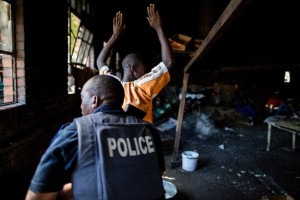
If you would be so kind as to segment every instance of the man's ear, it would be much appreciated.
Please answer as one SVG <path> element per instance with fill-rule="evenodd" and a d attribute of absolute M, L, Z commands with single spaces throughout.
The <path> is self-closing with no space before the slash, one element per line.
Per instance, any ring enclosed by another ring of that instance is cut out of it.
<path fill-rule="evenodd" d="M 97 95 L 93 95 L 95 96 L 92 96 L 92 107 L 94 108 L 98 107 L 101 103 L 101 102 L 98 96 Z"/>
<path fill-rule="evenodd" d="M 132 72 L 135 72 L 136 68 L 135 65 L 131 65 L 130 68 Z"/>

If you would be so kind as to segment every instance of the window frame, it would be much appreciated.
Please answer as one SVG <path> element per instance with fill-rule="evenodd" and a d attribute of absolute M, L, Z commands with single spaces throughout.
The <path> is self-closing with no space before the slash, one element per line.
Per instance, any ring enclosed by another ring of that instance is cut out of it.
<path fill-rule="evenodd" d="M 90 54 L 91 50 L 93 46 L 93 42 L 94 34 L 87 28 L 86 27 L 80 18 L 76 14 L 72 9 L 69 9 L 69 35 L 68 33 L 69 41 L 69 59 L 68 61 L 71 66 L 83 69 L 88 63 L 88 58 Z M 77 18 L 79 24 L 78 26 L 78 30 L 72 30 L 72 16 Z M 72 39 L 73 37 L 74 39 L 74 45 L 72 41 Z"/>
<path fill-rule="evenodd" d="M 94 68 L 94 55 L 92 55 L 94 52 L 94 46 L 93 44 L 94 34 L 92 30 L 88 28 L 84 21 L 87 21 L 86 17 L 92 16 L 93 13 L 90 13 L 90 1 L 86 0 L 69 0 L 68 26 L 68 74 L 69 80 L 72 80 L 74 84 L 73 88 L 70 92 L 70 82 L 68 82 L 68 94 L 73 94 L 77 92 L 75 86 L 80 89 L 83 79 L 87 74 L 89 70 Z M 77 28 L 77 30 L 74 29 Z M 72 78 L 69 77 L 72 76 Z"/>
<path fill-rule="evenodd" d="M 0 13 L 4 16 L 1 16 L 2 21 L 6 17 L 7 21 L 3 23 L 8 23 L 6 30 L 0 24 L 0 30 L 3 34 L 4 38 L 8 38 L 7 40 L 9 45 L 7 49 L 0 47 L 0 82 L 2 82 L 0 90 L 1 90 L 0 97 L 0 107 L 4 106 L 18 103 L 17 88 L 16 65 L 16 54 L 15 43 L 16 39 L 15 34 L 15 18 L 14 5 L 12 1 L 8 0 L 1 0 L 0 3 L 4 8 L 6 2 L 10 9 L 6 11 L 7 15 L 6 16 L 4 11 Z M 0 10 L 2 10 L 1 6 Z"/>

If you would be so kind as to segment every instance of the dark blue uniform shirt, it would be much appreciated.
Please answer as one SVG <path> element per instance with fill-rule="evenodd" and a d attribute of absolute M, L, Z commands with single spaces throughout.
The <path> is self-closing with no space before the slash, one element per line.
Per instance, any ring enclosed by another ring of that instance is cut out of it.
<path fill-rule="evenodd" d="M 76 167 L 77 157 L 78 141 L 77 128 L 75 122 L 71 122 L 62 126 L 53 139 L 50 145 L 42 157 L 30 184 L 30 190 L 34 192 L 44 192 L 42 193 L 60 191 L 65 183 L 71 182 L 72 173 Z M 110 114 L 127 114 L 120 108 L 115 108 L 107 105 L 103 105 L 96 109 L 94 113 L 98 112 L 102 112 Z"/>

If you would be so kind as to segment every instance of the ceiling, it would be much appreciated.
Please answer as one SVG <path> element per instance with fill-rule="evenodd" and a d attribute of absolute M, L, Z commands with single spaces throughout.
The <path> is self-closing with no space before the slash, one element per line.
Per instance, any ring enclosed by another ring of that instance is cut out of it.
<path fill-rule="evenodd" d="M 203 57 L 199 61 L 195 62 L 193 68 L 210 68 L 227 67 L 254 66 L 259 66 L 298 65 L 300 60 L 299 51 L 300 53 L 300 31 L 299 27 L 300 23 L 300 13 L 295 1 L 289 0 L 278 0 L 274 1 L 270 0 L 253 0 L 248 6 L 233 22 L 228 29 L 224 31 L 220 37 Z"/>
<path fill-rule="evenodd" d="M 300 17 L 300 10 L 295 0 L 252 0 L 250 3 L 221 35 L 204 55 L 194 63 L 190 70 L 195 71 L 206 69 L 213 69 L 226 66 L 235 67 L 245 66 L 294 65 L 299 65 L 300 39 L 299 23 Z M 102 25 L 96 27 L 99 36 L 107 40 L 112 32 L 112 19 L 116 11 L 121 10 L 124 14 L 125 21 L 127 30 L 120 40 L 115 48 L 122 55 L 131 52 L 137 52 L 143 55 L 150 62 L 155 61 L 160 54 L 160 50 L 156 35 L 154 31 L 148 24 L 146 17 L 146 7 L 151 3 L 155 3 L 159 9 L 164 22 L 165 32 L 168 37 L 178 33 L 189 35 L 194 39 L 199 38 L 204 39 L 211 29 L 229 2 L 229 0 L 198 0 L 200 1 L 188 0 L 181 2 L 149 1 L 133 0 L 126 2 L 123 0 L 113 0 L 99 3 L 98 1 L 97 23 Z"/>

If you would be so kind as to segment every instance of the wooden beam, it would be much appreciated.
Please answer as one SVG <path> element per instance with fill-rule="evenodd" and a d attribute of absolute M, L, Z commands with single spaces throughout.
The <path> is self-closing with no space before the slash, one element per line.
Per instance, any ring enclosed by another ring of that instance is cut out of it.
<path fill-rule="evenodd" d="M 192 65 L 202 57 L 225 31 L 239 15 L 244 9 L 252 0 L 231 0 L 221 15 L 208 34 L 205 38 L 200 46 L 193 55 L 191 59 L 187 64 L 184 69 L 184 73 L 188 73 Z"/>
<path fill-rule="evenodd" d="M 189 75 L 188 73 L 184 73 L 183 81 L 183 85 L 181 98 L 179 108 L 177 120 L 176 132 L 175 137 L 174 145 L 173 160 L 171 161 L 175 162 L 178 161 L 178 152 L 180 140 L 182 125 L 183 118 L 184 112 L 185 102 L 187 90 L 188 81 Z M 172 168 L 172 163 L 171 166 Z"/>

